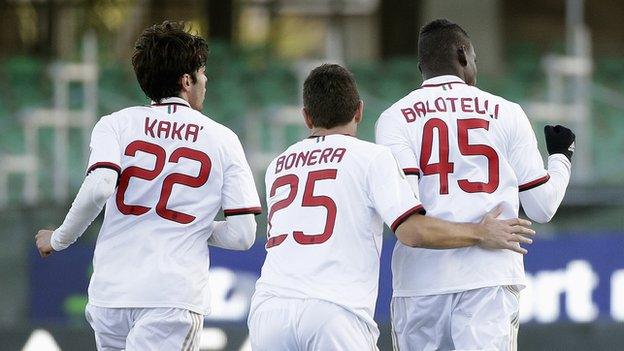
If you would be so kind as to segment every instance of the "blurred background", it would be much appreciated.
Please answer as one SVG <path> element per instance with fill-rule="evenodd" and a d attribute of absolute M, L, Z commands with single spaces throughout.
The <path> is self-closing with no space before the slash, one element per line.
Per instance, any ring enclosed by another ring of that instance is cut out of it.
<path fill-rule="evenodd" d="M 38 228 L 59 226 L 84 176 L 90 130 L 99 117 L 125 107 L 149 103 L 135 80 L 129 60 L 135 39 L 146 26 L 168 19 L 186 21 L 209 42 L 211 52 L 207 65 L 208 82 L 204 113 L 238 132 L 264 197 L 263 173 L 268 162 L 288 145 L 308 135 L 300 115 L 302 81 L 311 68 L 325 61 L 346 64 L 356 77 L 365 106 L 365 117 L 358 136 L 372 142 L 374 124 L 381 111 L 422 83 L 416 61 L 418 29 L 433 18 L 445 17 L 461 25 L 470 34 L 478 56 L 478 87 L 522 104 L 532 122 L 545 157 L 542 126 L 554 122 L 571 126 L 577 136 L 572 181 L 561 208 L 551 223 L 536 226 L 539 236 L 525 259 L 529 284 L 521 299 L 520 350 L 624 350 L 624 87 L 624 2 L 620 0 L 215 0 L 0 0 L 0 350 L 95 350 L 92 333 L 83 315 L 94 242 L 101 222 L 99 217 L 77 244 L 45 261 L 38 258 L 33 238 Z M 248 350 L 245 321 L 253 288 L 264 258 L 265 219 L 260 215 L 257 244 L 247 253 L 211 250 L 212 315 L 206 318 L 201 350 Z M 389 329 L 390 255 L 394 240 L 390 233 L 385 238 L 376 318 L 381 327 L 380 350 L 392 350 Z"/>

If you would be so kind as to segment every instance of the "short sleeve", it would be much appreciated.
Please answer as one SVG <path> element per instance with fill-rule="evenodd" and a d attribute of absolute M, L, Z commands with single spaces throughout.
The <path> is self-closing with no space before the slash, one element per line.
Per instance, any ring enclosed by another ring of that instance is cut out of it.
<path fill-rule="evenodd" d="M 515 129 L 511 131 L 510 144 L 508 148 L 510 164 L 518 180 L 519 191 L 523 191 L 531 189 L 547 182 L 550 178 L 544 167 L 543 160 L 539 151 L 536 137 L 528 118 L 522 109 L 519 105 L 516 105 L 516 120 Z"/>
<path fill-rule="evenodd" d="M 417 196 L 413 192 L 405 176 L 399 167 L 397 162 L 389 150 L 385 149 L 371 160 L 367 176 L 369 196 L 371 202 L 386 224 L 394 231 L 410 216 L 415 213 L 420 213 L 424 215 L 425 211 Z"/>
<path fill-rule="evenodd" d="M 224 172 L 224 181 L 222 191 L 222 206 L 225 216 L 229 216 L 247 214 L 259 214 L 262 212 L 260 202 L 250 167 L 246 159 L 241 143 L 237 137 L 233 136 L 226 151 L 229 158 L 229 162 Z"/>
<path fill-rule="evenodd" d="M 120 162 L 121 154 L 119 137 L 114 127 L 110 116 L 105 116 L 98 121 L 94 127 L 92 132 L 90 144 L 90 153 L 87 170 L 87 174 L 97 168 L 107 168 L 112 169 L 120 173 L 121 171 Z"/>
<path fill-rule="evenodd" d="M 404 125 L 397 121 L 389 111 L 385 111 L 380 117 L 376 123 L 375 132 L 376 143 L 382 145 L 389 147 L 392 153 L 406 175 L 413 175 L 420 176 L 419 164 L 411 147 L 411 142 L 405 131 Z"/>

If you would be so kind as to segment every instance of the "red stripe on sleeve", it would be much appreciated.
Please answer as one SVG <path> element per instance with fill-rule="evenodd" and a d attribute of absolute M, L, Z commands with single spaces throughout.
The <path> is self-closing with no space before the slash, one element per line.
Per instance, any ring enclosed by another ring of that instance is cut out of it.
<path fill-rule="evenodd" d="M 248 207 L 250 208 L 246 208 L 232 209 L 224 210 L 224 215 L 226 216 L 230 216 L 248 214 L 253 214 L 257 215 L 262 213 L 262 211 L 261 207 Z"/>
<path fill-rule="evenodd" d="M 545 183 L 550 179 L 550 175 L 546 173 L 546 175 L 530 182 L 523 184 L 519 186 L 519 190 L 520 192 L 532 189 Z"/>
<path fill-rule="evenodd" d="M 89 173 L 95 169 L 100 168 L 106 168 L 114 170 L 119 174 L 121 173 L 121 167 L 118 165 L 114 163 L 110 162 L 97 162 L 89 167 L 87 170 L 86 174 L 88 175 Z"/>
<path fill-rule="evenodd" d="M 398 227 L 409 217 L 413 214 L 415 213 L 419 213 L 424 215 L 426 212 L 423 206 L 422 205 L 418 205 L 418 206 L 413 207 L 405 212 L 394 221 L 391 226 L 392 231 L 395 232 Z"/>
<path fill-rule="evenodd" d="M 417 168 L 404 168 L 403 171 L 405 175 L 415 175 L 419 177 L 420 177 L 420 170 Z"/>

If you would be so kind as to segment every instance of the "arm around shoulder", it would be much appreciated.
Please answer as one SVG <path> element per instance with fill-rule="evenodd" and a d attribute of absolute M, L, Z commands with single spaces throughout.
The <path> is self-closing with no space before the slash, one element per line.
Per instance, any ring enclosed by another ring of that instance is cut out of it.
<path fill-rule="evenodd" d="M 431 217 L 416 214 L 411 216 L 398 227 L 395 232 L 399 240 L 406 246 L 434 249 L 452 249 L 473 246 L 477 245 L 485 249 L 507 249 L 524 254 L 528 251 L 521 247 L 520 243 L 528 244 L 532 243 L 531 237 L 536 233 L 527 227 L 532 223 L 525 220 L 516 218 L 504 220 L 495 219 L 501 212 L 498 207 L 484 216 L 483 220 L 479 223 L 454 223 Z"/>
<path fill-rule="evenodd" d="M 478 224 L 463 224 L 453 223 L 420 214 L 414 214 L 397 227 L 395 232 L 396 238 L 406 246 L 435 249 L 445 249 L 465 247 L 479 244 L 482 239 Z"/>

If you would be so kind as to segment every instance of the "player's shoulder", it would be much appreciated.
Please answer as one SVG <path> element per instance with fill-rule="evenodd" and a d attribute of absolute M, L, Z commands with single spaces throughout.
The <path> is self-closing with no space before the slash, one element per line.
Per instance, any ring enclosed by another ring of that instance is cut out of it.
<path fill-rule="evenodd" d="M 106 115 L 101 116 L 96 123 L 95 128 L 103 128 L 101 127 L 117 129 L 120 123 L 128 119 L 126 116 L 132 112 L 131 108 L 125 108 L 120 110 L 112 112 Z"/>
<path fill-rule="evenodd" d="M 353 148 L 359 152 L 365 154 L 372 156 L 376 155 L 379 153 L 389 149 L 385 146 L 377 144 L 361 139 L 353 137 L 348 139 Z"/>
<path fill-rule="evenodd" d="M 398 167 L 396 160 L 392 153 L 391 149 L 387 146 L 373 143 L 362 140 L 361 139 L 357 149 L 358 150 L 357 155 L 360 162 L 358 162 L 363 172 L 368 175 L 370 173 L 378 173 L 382 169 L 389 167 Z"/>
<path fill-rule="evenodd" d="M 474 86 L 466 85 L 466 89 L 473 91 L 475 95 L 479 96 L 483 96 L 487 100 L 500 105 L 501 107 L 514 109 L 521 108 L 519 104 L 503 97 L 481 89 L 481 88 Z"/>
<path fill-rule="evenodd" d="M 224 137 L 227 139 L 238 140 L 237 134 L 231 129 L 225 125 L 215 120 L 209 116 L 193 109 L 190 113 L 195 117 L 195 121 L 199 124 L 205 127 L 210 132 Z"/>
<path fill-rule="evenodd" d="M 402 110 L 407 107 L 411 106 L 415 100 L 418 100 L 423 93 L 422 89 L 418 88 L 418 89 L 412 91 L 398 100 L 385 110 L 381 114 L 378 120 L 384 120 L 384 122 L 395 121 L 402 121 L 403 119 Z"/>
<path fill-rule="evenodd" d="M 240 143 L 240 140 L 237 134 L 231 129 L 225 125 L 217 121 L 205 114 L 189 107 L 183 110 L 185 123 L 192 123 L 198 125 L 202 132 L 210 135 L 210 142 L 221 141 L 225 143 L 225 144 Z"/>
<path fill-rule="evenodd" d="M 527 117 L 521 105 L 517 103 L 500 96 L 481 89 L 475 86 L 466 86 L 472 91 L 471 95 L 482 98 L 482 100 L 487 102 L 489 106 L 494 106 L 495 111 L 497 111 L 497 115 L 505 117 L 500 119 L 502 121 L 512 121 L 516 122 Z M 505 122 L 503 125 L 507 125 Z"/>
<path fill-rule="evenodd" d="M 146 112 L 149 111 L 149 106 L 130 106 L 110 113 L 101 117 L 98 123 L 103 124 L 117 125 L 117 124 L 129 121 L 135 116 L 145 116 Z"/>
<path fill-rule="evenodd" d="M 344 147 L 351 156 L 355 164 L 358 164 L 365 169 L 369 169 L 371 164 L 380 158 L 384 158 L 393 157 L 390 149 L 386 146 L 364 140 L 354 137 L 348 137 L 343 143 Z"/>
<path fill-rule="evenodd" d="M 150 110 L 152 108 L 148 105 L 134 105 L 136 106 L 131 106 L 123 108 L 117 111 L 113 112 L 108 115 L 110 119 L 117 119 L 126 117 L 130 116 L 139 115 L 143 116 L 146 112 Z"/>

